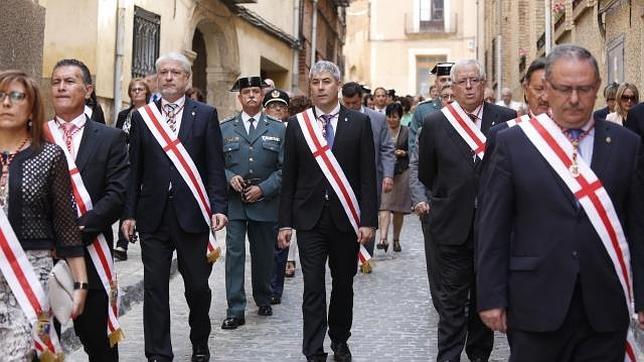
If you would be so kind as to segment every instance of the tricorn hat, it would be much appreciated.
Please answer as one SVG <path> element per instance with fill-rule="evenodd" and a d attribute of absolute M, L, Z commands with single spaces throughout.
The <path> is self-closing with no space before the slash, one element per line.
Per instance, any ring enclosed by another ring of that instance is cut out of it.
<path fill-rule="evenodd" d="M 454 64 L 453 62 L 440 62 L 435 65 L 431 71 L 431 75 L 432 74 L 438 77 L 439 76 L 443 76 L 450 75 L 450 73 L 451 69 Z"/>
<path fill-rule="evenodd" d="M 236 80 L 233 86 L 230 90 L 232 92 L 236 92 L 240 91 L 245 88 L 254 87 L 267 87 L 268 85 L 263 81 L 261 77 L 257 76 L 250 76 L 248 77 L 242 77 Z"/>

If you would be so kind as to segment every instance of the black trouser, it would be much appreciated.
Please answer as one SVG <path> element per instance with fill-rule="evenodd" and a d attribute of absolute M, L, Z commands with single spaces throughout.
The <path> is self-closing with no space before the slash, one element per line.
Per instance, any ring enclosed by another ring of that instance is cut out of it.
<path fill-rule="evenodd" d="M 441 289 L 439 293 L 438 352 L 437 361 L 459 361 L 464 346 L 470 360 L 480 358 L 487 360 L 492 350 L 494 337 L 493 332 L 482 323 L 477 312 L 473 249 L 473 245 L 471 237 L 462 245 L 436 245 L 434 249 L 438 266 L 438 277 Z"/>
<path fill-rule="evenodd" d="M 177 250 L 178 269 L 184 280 L 185 297 L 189 308 L 190 339 L 193 345 L 207 346 L 209 336 L 211 329 L 209 314 L 211 299 L 211 292 L 208 281 L 213 266 L 206 260 L 206 250 L 208 239 L 208 232 L 200 233 L 188 233 L 182 230 L 178 223 L 171 197 L 166 204 L 162 222 L 157 230 L 151 233 L 141 233 L 142 260 L 144 267 L 144 304 L 143 308 L 145 349 L 145 354 L 148 359 L 152 358 L 171 361 L 173 357 L 170 328 L 169 287 L 170 268 L 173 251 Z"/>
<path fill-rule="evenodd" d="M 84 350 L 87 354 L 90 362 L 110 362 L 119 361 L 117 345 L 110 347 L 107 331 L 108 296 L 104 289 L 89 289 L 85 304 L 84 312 L 74 320 L 74 329 L 82 344 Z"/>
<path fill-rule="evenodd" d="M 439 296 L 440 290 L 438 262 L 436 258 L 438 252 L 437 252 L 435 243 L 430 242 L 428 215 L 426 214 L 419 217 L 421 224 L 424 240 L 426 261 L 428 278 L 432 302 L 437 312 L 439 311 L 440 300 Z"/>
<path fill-rule="evenodd" d="M 274 252 L 274 266 L 271 278 L 271 296 L 274 297 L 281 298 L 283 293 L 284 284 L 285 276 L 285 269 L 288 257 L 289 252 L 289 248 L 280 249 L 276 244 Z"/>
<path fill-rule="evenodd" d="M 327 328 L 325 273 L 327 258 L 332 278 L 332 286 L 328 318 L 329 336 L 333 342 L 346 342 L 351 334 L 353 299 L 353 279 L 357 270 L 357 254 L 360 246 L 356 241 L 355 232 L 342 232 L 337 229 L 332 219 L 329 209 L 325 208 L 316 226 L 311 230 L 299 230 L 297 235 L 301 266 L 304 280 L 304 290 L 302 310 L 304 323 L 302 352 L 308 357 L 325 355 L 323 345 Z"/>
<path fill-rule="evenodd" d="M 511 341 L 511 352 L 510 361 L 524 362 L 541 361 L 593 361 L 620 362 L 624 361 L 627 328 L 621 331 L 598 333 L 590 325 L 583 301 L 580 284 L 578 282 L 575 288 L 569 309 L 563 324 L 558 330 L 550 332 L 531 332 L 519 330 L 510 330 L 509 337 Z"/>

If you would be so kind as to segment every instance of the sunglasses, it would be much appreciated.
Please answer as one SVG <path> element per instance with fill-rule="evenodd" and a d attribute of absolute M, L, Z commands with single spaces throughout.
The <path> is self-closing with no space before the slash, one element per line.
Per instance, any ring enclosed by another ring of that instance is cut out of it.
<path fill-rule="evenodd" d="M 14 91 L 10 92 L 0 92 L 0 103 L 2 103 L 5 101 L 6 97 L 9 97 L 10 103 L 14 104 L 18 103 L 22 101 L 26 98 L 26 94 L 22 92 Z"/>
<path fill-rule="evenodd" d="M 638 99 L 637 98 L 637 97 L 633 95 L 634 96 L 623 96 L 621 97 L 621 101 L 625 101 L 623 102 L 629 101 L 633 103 L 636 103 Z"/>

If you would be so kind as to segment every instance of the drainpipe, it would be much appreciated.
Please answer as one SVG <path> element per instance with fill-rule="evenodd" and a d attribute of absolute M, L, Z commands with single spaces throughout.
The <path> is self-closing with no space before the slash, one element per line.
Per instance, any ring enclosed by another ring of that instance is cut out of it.
<path fill-rule="evenodd" d="M 291 91 L 294 92 L 298 88 L 299 82 L 299 49 L 294 47 L 293 57 L 292 70 L 292 80 Z M 300 27 L 299 23 L 300 17 L 300 4 L 301 0 L 294 0 L 293 13 L 293 32 L 294 36 L 298 41 L 298 46 L 299 48 L 300 35 Z"/>
<path fill-rule="evenodd" d="M 552 9 L 551 4 L 551 0 L 545 0 L 545 19 L 544 17 L 545 23 L 545 54 L 547 55 L 550 53 L 552 41 L 552 16 L 551 11 Z"/>
<path fill-rule="evenodd" d="M 317 12 L 318 12 L 317 8 L 318 0 L 312 0 L 313 11 L 312 18 L 312 24 L 311 53 L 311 60 L 310 64 L 312 68 L 316 61 L 317 34 Z"/>
<path fill-rule="evenodd" d="M 125 8 L 119 6 L 119 1 L 117 0 L 116 34 L 115 54 L 114 75 L 114 83 L 113 88 L 114 96 L 113 119 L 115 123 L 122 104 L 121 87 L 123 65 L 124 51 L 124 37 L 125 15 Z"/>
<path fill-rule="evenodd" d="M 498 19 L 497 24 L 498 30 L 497 28 L 496 47 L 496 56 L 497 62 L 496 66 L 497 86 L 497 99 L 501 99 L 502 81 L 502 34 L 502 0 L 496 0 L 497 10 L 497 15 Z"/>

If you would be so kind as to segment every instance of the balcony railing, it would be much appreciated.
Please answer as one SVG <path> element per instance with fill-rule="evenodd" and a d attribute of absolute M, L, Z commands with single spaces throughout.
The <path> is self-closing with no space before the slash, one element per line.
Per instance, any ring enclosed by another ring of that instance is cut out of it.
<path fill-rule="evenodd" d="M 448 24 L 444 19 L 440 20 L 422 21 L 415 19 L 413 13 L 405 13 L 405 32 L 407 35 L 438 34 L 452 34 L 457 32 L 458 14 L 454 13 L 450 16 L 450 21 Z"/>

